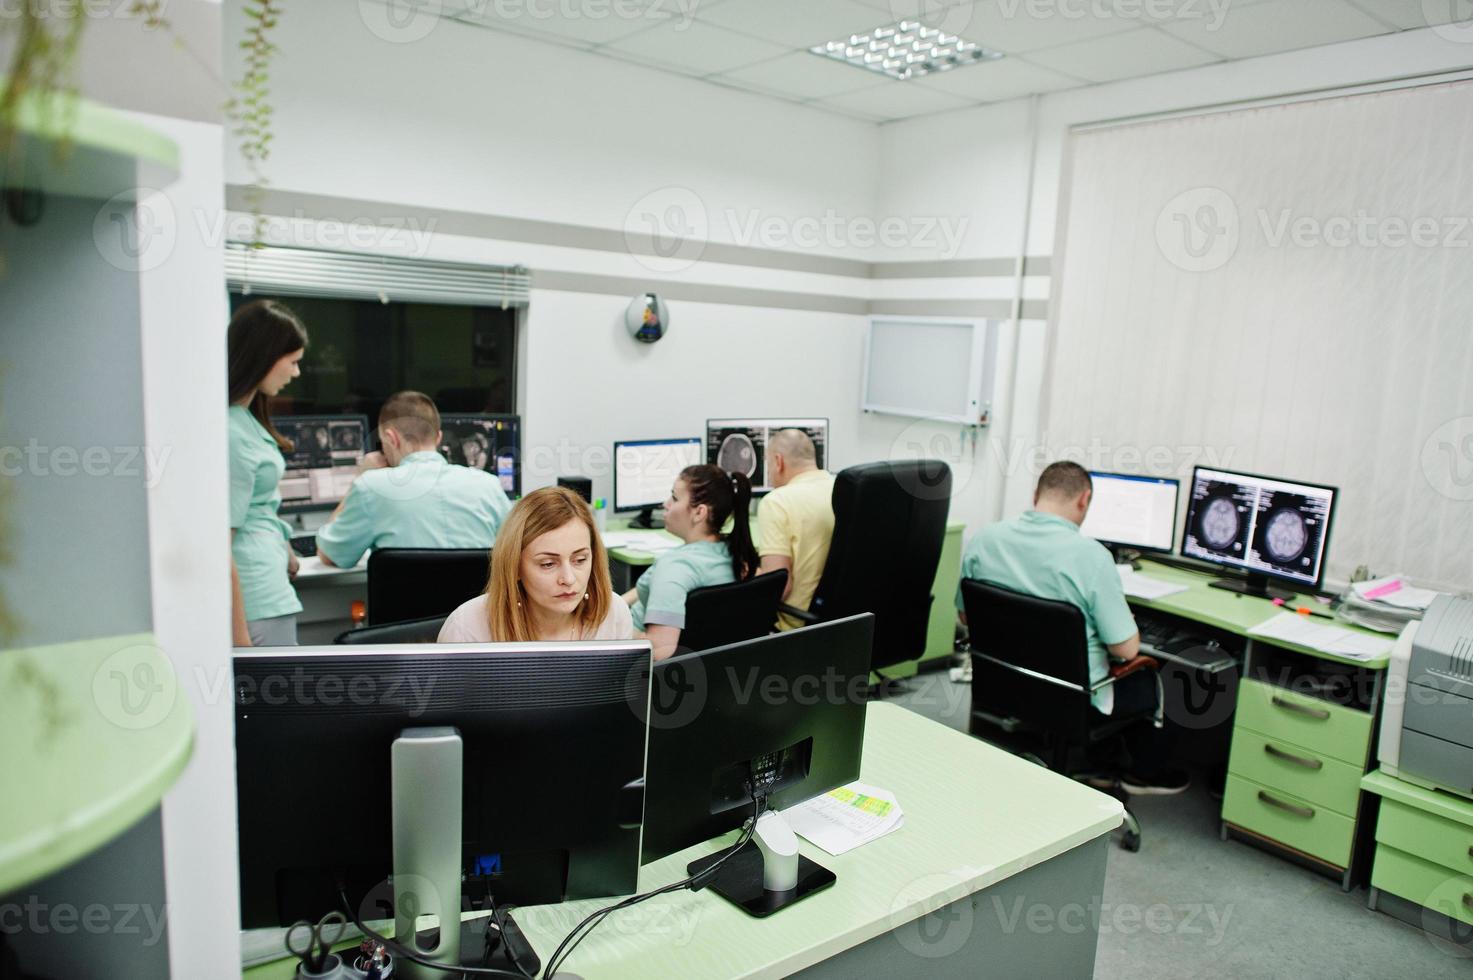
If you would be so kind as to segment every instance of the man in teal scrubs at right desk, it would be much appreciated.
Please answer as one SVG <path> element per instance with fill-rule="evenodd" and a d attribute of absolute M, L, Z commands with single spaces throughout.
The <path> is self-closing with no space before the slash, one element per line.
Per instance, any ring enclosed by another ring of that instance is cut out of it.
<path fill-rule="evenodd" d="M 1034 507 L 1015 520 L 998 522 L 982 528 L 969 541 L 963 555 L 961 575 L 1035 597 L 1072 603 L 1084 613 L 1091 682 L 1108 676 L 1110 656 L 1124 662 L 1139 655 L 1139 634 L 1112 559 L 1105 546 L 1079 533 L 1093 494 L 1090 474 L 1077 463 L 1062 461 L 1050 464 L 1040 476 L 1034 495 Z M 1182 793 L 1190 785 L 1187 773 L 1169 767 L 1171 741 L 1167 731 L 1142 722 L 1124 730 L 1133 765 L 1122 781 L 1128 791 L 1145 794 Z M 1121 712 L 1155 711 L 1158 701 L 1155 671 L 1137 671 L 1092 695 L 1094 710 L 1103 716 Z M 964 613 L 960 589 L 956 601 Z"/>
<path fill-rule="evenodd" d="M 441 436 L 439 412 L 431 399 L 420 392 L 406 391 L 393 394 L 382 407 L 377 427 L 383 451 L 366 455 L 351 488 L 329 521 L 317 533 L 318 555 L 326 566 L 353 567 L 370 548 L 491 548 L 511 505 L 495 474 L 450 463 L 437 451 Z"/>

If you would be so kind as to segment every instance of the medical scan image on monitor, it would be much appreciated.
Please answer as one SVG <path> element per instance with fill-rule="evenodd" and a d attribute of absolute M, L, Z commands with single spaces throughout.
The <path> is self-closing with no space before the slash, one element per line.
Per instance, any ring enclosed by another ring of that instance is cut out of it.
<path fill-rule="evenodd" d="M 285 456 L 285 469 L 279 484 L 282 499 L 281 510 L 286 513 L 330 509 L 342 500 L 356 475 L 356 467 L 364 454 L 368 431 L 368 419 L 362 415 L 274 416 L 272 422 L 279 432 L 294 443 L 294 450 Z"/>
<path fill-rule="evenodd" d="M 1215 480 L 1202 480 L 1193 485 L 1192 510 L 1185 533 L 1184 548 L 1190 555 L 1208 551 L 1210 556 L 1235 562 L 1243 561 L 1247 553 L 1253 514 L 1256 502 L 1256 489 L 1230 482 Z"/>
<path fill-rule="evenodd" d="M 1251 560 L 1287 575 L 1300 576 L 1312 572 L 1320 551 L 1320 544 L 1328 522 L 1329 499 L 1325 497 L 1316 497 L 1282 490 L 1264 491 L 1260 498 L 1257 522 L 1250 555 Z"/>
<path fill-rule="evenodd" d="M 439 450 L 449 462 L 491 472 L 497 476 L 505 493 L 514 499 L 520 496 L 520 470 L 519 417 L 514 415 L 468 414 L 449 413 L 441 416 L 442 441 Z"/>
<path fill-rule="evenodd" d="M 758 494 L 772 489 L 771 475 L 768 469 L 767 445 L 772 435 L 785 428 L 794 428 L 805 432 L 814 441 L 817 468 L 828 469 L 827 448 L 828 420 L 823 418 L 776 418 L 748 419 L 712 419 L 707 421 L 707 440 L 706 461 L 730 473 L 741 473 L 747 476 Z"/>
<path fill-rule="evenodd" d="M 1249 574 L 1249 593 L 1258 594 L 1265 590 L 1259 579 L 1267 577 L 1307 586 L 1317 586 L 1321 581 L 1335 494 L 1334 488 L 1269 477 L 1197 468 L 1194 473 L 1181 554 L 1238 569 Z"/>

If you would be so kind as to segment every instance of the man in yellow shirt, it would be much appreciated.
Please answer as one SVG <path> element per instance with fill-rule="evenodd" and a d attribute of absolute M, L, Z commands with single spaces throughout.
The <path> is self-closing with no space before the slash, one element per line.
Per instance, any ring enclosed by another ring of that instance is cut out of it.
<path fill-rule="evenodd" d="M 785 568 L 790 574 L 783 600 L 786 604 L 807 611 L 827 561 L 835 523 L 832 501 L 835 476 L 816 466 L 816 449 L 809 435 L 798 429 L 783 429 L 771 436 L 767 448 L 767 467 L 773 490 L 764 497 L 758 508 L 758 551 L 760 558 L 760 574 Z M 804 624 L 790 615 L 780 614 L 777 623 L 779 630 L 795 629 Z"/>

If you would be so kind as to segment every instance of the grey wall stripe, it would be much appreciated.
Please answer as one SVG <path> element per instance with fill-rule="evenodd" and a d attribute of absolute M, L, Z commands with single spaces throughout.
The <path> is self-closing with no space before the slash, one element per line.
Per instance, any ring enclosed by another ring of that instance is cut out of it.
<path fill-rule="evenodd" d="M 268 189 L 263 200 L 263 212 L 273 215 L 400 226 L 411 217 L 426 231 L 470 237 L 630 254 L 659 255 L 650 236 L 629 236 L 618 230 L 286 191 Z M 1016 264 L 1011 258 L 892 262 L 876 263 L 773 249 L 706 243 L 698 256 L 703 261 L 863 279 L 1011 277 Z M 1037 276 L 1049 274 L 1049 256 L 1032 256 L 1025 258 L 1024 275 Z M 242 185 L 227 185 L 227 207 L 239 211 L 249 210 Z"/>
<path fill-rule="evenodd" d="M 672 281 L 655 284 L 654 288 L 662 298 L 730 305 L 751 306 L 858 315 L 867 315 L 870 305 L 867 300 L 848 297 Z M 533 270 L 532 275 L 532 288 L 570 292 L 593 293 L 631 297 L 651 290 L 651 282 L 647 280 L 542 270 Z"/>
<path fill-rule="evenodd" d="M 1012 300 L 954 299 L 932 300 L 891 299 L 869 301 L 868 312 L 873 315 L 978 317 L 1005 320 L 1010 319 L 1012 312 Z M 1022 308 L 1022 320 L 1044 320 L 1047 316 L 1047 301 L 1024 301 Z"/>

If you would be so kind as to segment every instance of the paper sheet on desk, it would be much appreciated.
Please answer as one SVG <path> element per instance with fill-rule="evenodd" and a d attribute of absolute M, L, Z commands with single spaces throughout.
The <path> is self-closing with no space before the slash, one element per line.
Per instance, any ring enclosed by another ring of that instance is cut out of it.
<path fill-rule="evenodd" d="M 794 831 L 830 854 L 837 856 L 895 831 L 903 825 L 903 813 L 895 797 L 886 791 L 856 781 L 782 812 Z"/>
<path fill-rule="evenodd" d="M 1187 591 L 1187 586 L 1170 583 L 1139 574 L 1129 565 L 1116 565 L 1123 589 L 1126 595 L 1147 599 L 1156 599 L 1182 592 Z"/>
<path fill-rule="evenodd" d="M 658 553 L 678 547 L 682 542 L 677 538 L 656 531 L 608 532 L 601 536 L 606 548 L 612 549 L 616 548 L 647 553 Z"/>
<path fill-rule="evenodd" d="M 1427 609 L 1439 593 L 1433 590 L 1413 587 L 1400 575 L 1394 575 L 1364 582 L 1354 583 L 1352 587 L 1359 598 L 1370 601 L 1376 601 L 1403 608 L 1421 610 Z"/>
<path fill-rule="evenodd" d="M 1385 637 L 1372 636 L 1335 626 L 1320 625 L 1297 613 L 1282 612 L 1248 630 L 1249 635 L 1289 642 L 1356 660 L 1367 661 L 1386 654 L 1393 647 L 1393 641 Z"/>

